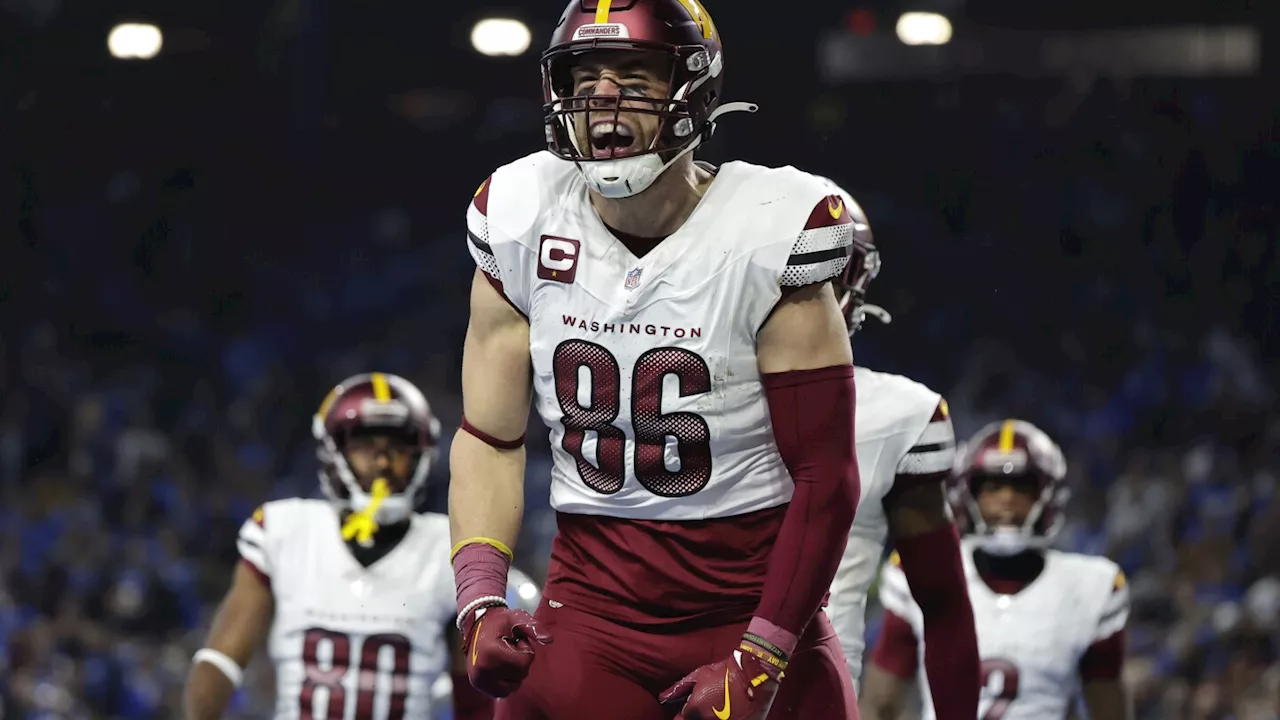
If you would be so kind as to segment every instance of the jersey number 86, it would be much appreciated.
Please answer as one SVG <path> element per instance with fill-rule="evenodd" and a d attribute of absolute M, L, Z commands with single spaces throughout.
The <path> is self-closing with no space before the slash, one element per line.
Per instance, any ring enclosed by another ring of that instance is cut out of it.
<path fill-rule="evenodd" d="M 637 359 L 631 379 L 631 418 L 635 475 L 638 482 L 651 493 L 665 497 L 685 497 L 703 490 L 711 477 L 712 467 L 709 426 L 704 418 L 693 412 L 661 413 L 664 378 L 669 375 L 676 377 L 680 398 L 711 391 L 711 373 L 703 357 L 680 347 L 664 347 L 648 350 Z M 626 433 L 614 424 L 621 410 L 622 380 L 618 361 L 606 347 L 584 340 L 569 340 L 558 344 L 553 357 L 553 377 L 564 428 L 562 447 L 575 461 L 584 485 L 601 494 L 612 494 L 621 490 L 626 479 L 625 459 Z M 668 437 L 676 439 L 680 469 L 670 470 L 664 460 Z M 596 432 L 596 465 L 587 460 L 583 451 L 587 431 Z M 581 402 L 579 374 L 584 367 L 589 372 L 589 400 Z"/>

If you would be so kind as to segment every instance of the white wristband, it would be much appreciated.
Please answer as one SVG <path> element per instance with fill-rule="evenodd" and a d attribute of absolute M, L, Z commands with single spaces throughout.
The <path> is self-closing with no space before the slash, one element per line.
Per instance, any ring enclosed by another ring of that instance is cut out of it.
<path fill-rule="evenodd" d="M 238 688 L 243 680 L 243 669 L 231 658 L 222 652 L 209 648 L 202 648 L 193 655 L 193 663 L 205 662 L 215 667 L 227 677 L 234 687 Z"/>
<path fill-rule="evenodd" d="M 461 630 L 464 619 L 478 609 L 496 606 L 506 607 L 507 603 L 504 597 L 492 596 L 483 596 L 475 599 L 462 608 L 458 615 L 455 623 L 457 628 Z"/>

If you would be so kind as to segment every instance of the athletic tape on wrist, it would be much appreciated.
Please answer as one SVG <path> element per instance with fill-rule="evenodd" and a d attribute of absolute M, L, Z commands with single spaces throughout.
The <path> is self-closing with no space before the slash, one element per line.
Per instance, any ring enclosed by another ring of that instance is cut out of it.
<path fill-rule="evenodd" d="M 451 562 L 455 559 L 459 552 L 469 545 L 476 544 L 480 544 L 487 545 L 496 549 L 507 558 L 508 562 L 513 561 L 514 554 L 510 547 L 501 541 L 493 538 L 479 536 L 475 536 L 460 541 L 452 547 L 450 558 Z"/>

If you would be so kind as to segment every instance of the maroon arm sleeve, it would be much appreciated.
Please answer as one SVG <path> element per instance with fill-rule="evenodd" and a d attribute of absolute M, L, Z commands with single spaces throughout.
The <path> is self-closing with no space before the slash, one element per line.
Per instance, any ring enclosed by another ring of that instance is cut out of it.
<path fill-rule="evenodd" d="M 854 373 L 851 364 L 811 370 L 766 374 L 763 379 L 777 447 L 794 483 L 794 492 L 769 559 L 762 598 L 749 632 L 762 635 L 761 628 L 772 630 L 765 638 L 789 654 L 820 606 L 841 559 L 861 491 L 854 444 Z"/>
<path fill-rule="evenodd" d="M 1121 629 L 1108 637 L 1094 643 L 1086 650 L 1079 663 L 1079 671 L 1082 682 L 1119 680 L 1123 669 L 1125 653 L 1125 630 Z"/>
<path fill-rule="evenodd" d="M 947 525 L 927 533 L 896 539 L 895 544 L 913 598 L 923 613 L 925 655 L 924 661 L 937 720 L 971 720 L 977 716 L 981 683 L 979 654 L 974 619 L 965 579 L 958 536 L 953 525 Z"/>
<path fill-rule="evenodd" d="M 454 720 L 492 720 L 495 712 L 495 700 L 474 687 L 465 672 L 455 672 L 451 674 L 453 689 L 453 695 L 452 700 Z"/>
<path fill-rule="evenodd" d="M 915 677 L 918 667 L 918 645 L 917 640 L 909 623 L 895 613 L 886 610 L 883 616 L 882 627 L 875 646 L 872 652 L 871 659 L 878 667 L 899 678 L 910 679 Z"/>

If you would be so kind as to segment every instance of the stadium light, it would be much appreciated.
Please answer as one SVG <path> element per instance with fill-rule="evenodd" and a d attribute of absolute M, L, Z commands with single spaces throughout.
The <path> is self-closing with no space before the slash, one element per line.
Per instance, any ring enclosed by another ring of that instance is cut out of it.
<path fill-rule="evenodd" d="M 946 17 L 940 14 L 928 12 L 908 12 L 901 15 L 896 24 L 896 33 L 900 41 L 907 45 L 943 45 L 949 42 L 952 36 L 952 25 Z"/>
<path fill-rule="evenodd" d="M 116 59 L 152 59 L 157 55 L 163 45 L 163 37 L 159 28 L 155 25 L 139 23 L 125 23 L 116 25 L 110 32 L 107 41 L 109 51 Z"/>
<path fill-rule="evenodd" d="M 532 583 L 527 582 L 520 585 L 517 591 L 520 597 L 525 600 L 531 600 L 538 595 L 538 587 Z"/>
<path fill-rule="evenodd" d="M 471 41 L 475 51 L 488 56 L 517 56 L 523 54 L 531 45 L 531 32 L 527 25 L 519 20 L 504 18 L 485 18 L 476 23 L 471 32 Z"/>

